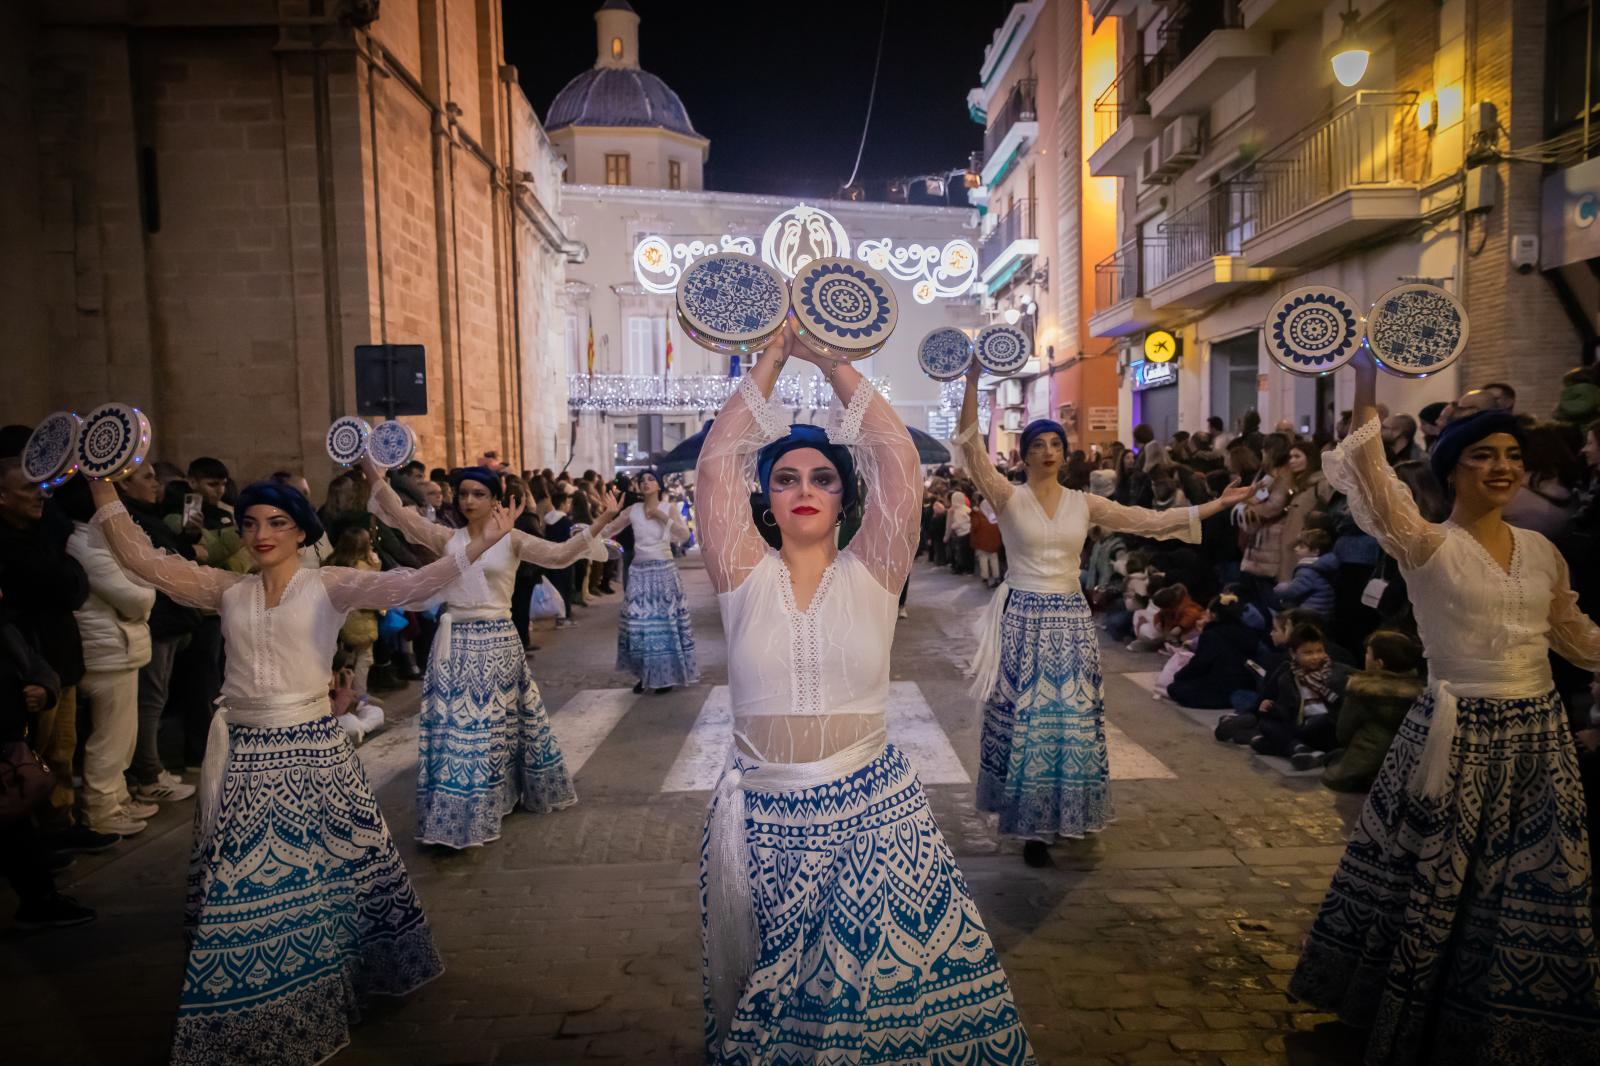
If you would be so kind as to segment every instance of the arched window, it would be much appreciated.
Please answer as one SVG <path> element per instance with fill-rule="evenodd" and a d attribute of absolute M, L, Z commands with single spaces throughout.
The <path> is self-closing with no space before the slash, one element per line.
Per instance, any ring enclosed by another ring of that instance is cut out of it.
<path fill-rule="evenodd" d="M 620 60 L 623 56 L 624 47 L 622 37 L 613 37 L 611 44 L 611 53 L 613 58 Z"/>

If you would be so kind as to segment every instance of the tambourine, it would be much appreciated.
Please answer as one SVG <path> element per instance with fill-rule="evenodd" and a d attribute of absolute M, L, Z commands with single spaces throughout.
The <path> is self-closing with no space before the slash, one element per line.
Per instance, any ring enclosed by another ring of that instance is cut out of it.
<path fill-rule="evenodd" d="M 1399 377 L 1422 378 L 1448 367 L 1460 357 L 1468 341 L 1468 314 L 1456 296 L 1439 286 L 1412 283 L 1392 288 L 1379 297 L 1367 315 L 1364 337 L 1379 367 Z"/>
<path fill-rule="evenodd" d="M 1021 369 L 1032 357 L 1032 342 L 1028 334 L 1014 326 L 1001 323 L 996 323 L 986 327 L 979 332 L 975 345 L 975 358 L 990 373 L 998 375 L 1011 374 Z"/>
<path fill-rule="evenodd" d="M 387 470 L 402 466 L 410 461 L 415 452 L 415 436 L 407 424 L 396 420 L 383 421 L 371 428 L 366 440 L 366 453 L 379 468 Z"/>
<path fill-rule="evenodd" d="M 1264 322 L 1263 333 L 1268 353 L 1280 368 L 1298 376 L 1317 377 L 1331 373 L 1348 363 L 1359 349 L 1362 339 L 1362 317 L 1354 300 L 1342 290 L 1325 286 L 1308 286 L 1294 289 L 1284 294 L 1269 312 Z"/>
<path fill-rule="evenodd" d="M 77 469 L 88 478 L 116 481 L 126 478 L 145 460 L 149 451 L 152 435 L 150 421 L 139 409 L 122 403 L 106 403 L 96 408 L 83 418 L 77 446 Z"/>
<path fill-rule="evenodd" d="M 327 453 L 334 462 L 346 466 L 352 466 L 358 463 L 366 452 L 371 429 L 366 421 L 354 416 L 344 416 L 335 420 L 328 430 L 325 441 Z"/>
<path fill-rule="evenodd" d="M 933 329 L 919 342 L 917 355 L 919 365 L 925 374 L 936 381 L 946 382 L 955 380 L 966 374 L 974 359 L 975 346 L 971 338 L 961 329 L 946 326 Z"/>
<path fill-rule="evenodd" d="M 82 421 L 76 413 L 69 411 L 58 411 L 47 416 L 36 425 L 28 439 L 21 456 L 22 472 L 27 481 L 37 483 L 46 491 L 55 488 L 73 476 L 78 470 L 78 445 L 81 433 Z"/>
<path fill-rule="evenodd" d="M 879 273 L 852 259 L 826 258 L 812 261 L 802 268 L 790 283 L 790 312 L 799 340 L 817 354 L 830 359 L 858 360 L 868 358 L 882 349 L 898 323 L 897 305 L 890 282 Z"/>
<path fill-rule="evenodd" d="M 718 352 L 736 354 L 759 349 L 782 328 L 790 307 L 790 291 L 782 276 L 758 259 L 735 253 L 718 253 L 697 260 L 684 271 L 675 293 L 678 321 L 688 337 L 701 346 Z"/>

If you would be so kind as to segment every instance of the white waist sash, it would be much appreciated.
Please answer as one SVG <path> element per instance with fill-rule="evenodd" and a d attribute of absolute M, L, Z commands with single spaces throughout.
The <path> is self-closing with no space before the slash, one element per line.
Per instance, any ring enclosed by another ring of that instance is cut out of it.
<path fill-rule="evenodd" d="M 1528 670 L 1518 671 L 1510 664 L 1474 660 L 1470 662 L 1430 661 L 1429 684 L 1433 699 L 1433 710 L 1422 754 L 1412 774 L 1411 783 L 1425 796 L 1436 798 L 1443 794 L 1449 782 L 1454 740 L 1458 729 L 1458 699 L 1521 699 L 1541 696 L 1550 691 L 1554 684 L 1547 660 L 1542 660 Z M 1485 676 L 1487 671 L 1500 671 L 1492 678 Z M 1453 674 L 1454 678 L 1440 677 L 1441 673 Z"/>
<path fill-rule="evenodd" d="M 1008 577 L 998 585 L 980 621 L 978 649 L 964 673 L 973 680 L 968 691 L 971 697 L 980 701 L 988 700 L 998 679 L 1000 666 L 1002 623 L 1009 594 L 1013 589 L 1040 594 L 1071 594 L 1081 591 L 1077 573 L 1070 572 L 1054 580 L 1028 576 Z"/>
<path fill-rule="evenodd" d="M 472 607 L 460 607 L 448 606 L 439 615 L 431 653 L 433 657 L 442 659 L 450 654 L 453 623 L 461 622 L 502 619 L 509 621 L 512 617 L 509 607 L 494 606 Z"/>
<path fill-rule="evenodd" d="M 326 691 L 314 694 L 254 700 L 219 697 L 210 723 L 205 752 L 202 763 L 198 797 L 199 831 L 201 842 L 208 842 L 214 830 L 222 784 L 230 754 L 229 724 L 263 729 L 285 727 L 314 721 L 332 712 Z"/>
<path fill-rule="evenodd" d="M 746 980 L 757 960 L 758 940 L 752 892 L 747 869 L 748 846 L 744 794 L 747 790 L 768 793 L 803 790 L 825 785 L 858 772 L 885 752 L 886 733 L 879 730 L 824 760 L 805 763 L 764 763 L 746 770 L 737 766 L 738 748 L 730 752 L 728 764 L 714 791 L 708 830 L 708 868 L 706 942 L 710 989 L 719 1040 L 726 1034 Z"/>

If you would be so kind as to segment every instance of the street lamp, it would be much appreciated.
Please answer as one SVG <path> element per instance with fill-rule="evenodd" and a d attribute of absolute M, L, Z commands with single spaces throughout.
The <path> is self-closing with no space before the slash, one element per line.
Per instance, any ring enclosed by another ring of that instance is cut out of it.
<path fill-rule="evenodd" d="M 1360 15 L 1353 5 L 1353 0 L 1347 0 L 1347 11 L 1341 14 L 1342 26 L 1341 36 L 1335 47 L 1331 62 L 1336 79 L 1343 87 L 1353 87 L 1361 81 L 1367 70 L 1371 55 L 1370 49 L 1363 43 L 1357 31 Z"/>
<path fill-rule="evenodd" d="M 1013 307 L 1008 307 L 1005 311 L 1003 317 L 1008 325 L 1015 325 L 1021 319 L 1021 314 L 1017 308 Z"/>

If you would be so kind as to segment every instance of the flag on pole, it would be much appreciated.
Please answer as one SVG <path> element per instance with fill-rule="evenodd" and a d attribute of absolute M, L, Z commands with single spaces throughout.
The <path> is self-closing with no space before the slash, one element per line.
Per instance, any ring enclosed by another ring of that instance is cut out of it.
<path fill-rule="evenodd" d="M 588 376 L 592 378 L 595 366 L 595 343 L 593 327 L 592 312 L 589 313 L 588 320 L 587 351 L 586 355 Z"/>
<path fill-rule="evenodd" d="M 665 374 L 669 375 L 672 364 L 672 356 L 673 352 L 670 329 L 670 320 L 664 320 L 664 326 L 666 335 L 665 354 Z"/>

